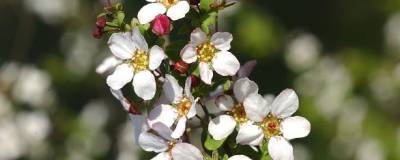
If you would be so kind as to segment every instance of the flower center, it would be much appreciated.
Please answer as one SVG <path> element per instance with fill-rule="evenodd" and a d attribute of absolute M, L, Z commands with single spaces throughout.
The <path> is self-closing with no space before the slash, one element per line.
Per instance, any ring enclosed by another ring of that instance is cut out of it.
<path fill-rule="evenodd" d="M 210 62 L 214 56 L 216 51 L 216 49 L 214 45 L 210 42 L 208 42 L 201 44 L 196 47 L 197 55 L 200 60 L 200 61 L 205 62 Z"/>
<path fill-rule="evenodd" d="M 136 72 L 148 69 L 149 63 L 149 57 L 147 51 L 137 50 L 131 60 L 131 63 L 135 71 Z"/>
<path fill-rule="evenodd" d="M 265 136 L 265 137 L 270 138 L 274 136 L 277 136 L 281 134 L 280 128 L 280 124 L 281 120 L 273 115 L 272 114 L 268 114 L 266 118 L 262 121 L 260 125 L 262 129 Z"/>
<path fill-rule="evenodd" d="M 248 119 L 247 118 L 245 110 L 242 104 L 240 103 L 239 103 L 235 105 L 230 113 L 230 115 L 234 118 L 237 123 L 242 123 L 247 122 Z"/>
<path fill-rule="evenodd" d="M 161 0 L 159 1 L 167 7 L 171 7 L 169 6 L 173 5 L 179 1 L 177 0 Z"/>
<path fill-rule="evenodd" d="M 181 117 L 186 116 L 190 109 L 192 105 L 192 103 L 190 99 L 186 97 L 183 97 L 177 104 L 176 106 L 178 111 L 178 116 Z"/>

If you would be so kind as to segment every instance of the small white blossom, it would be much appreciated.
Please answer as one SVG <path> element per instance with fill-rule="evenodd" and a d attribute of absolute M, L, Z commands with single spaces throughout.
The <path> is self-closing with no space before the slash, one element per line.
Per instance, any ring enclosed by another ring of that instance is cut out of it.
<path fill-rule="evenodd" d="M 245 101 L 244 106 L 249 119 L 257 123 L 244 126 L 239 131 L 237 137 L 237 142 L 241 144 L 246 144 L 254 146 L 259 145 L 263 140 L 257 138 L 261 136 L 269 140 L 268 143 L 268 151 L 273 160 L 294 160 L 292 145 L 287 141 L 292 139 L 304 137 L 309 134 L 311 126 L 309 121 L 303 117 L 297 116 L 289 117 L 296 112 L 299 106 L 299 101 L 295 92 L 290 89 L 286 89 L 279 94 L 273 101 L 271 105 L 259 94 L 252 94 L 247 98 L 252 101 L 249 103 Z"/>
<path fill-rule="evenodd" d="M 227 32 L 220 32 L 214 33 L 209 39 L 207 36 L 200 28 L 196 28 L 191 34 L 190 41 L 182 50 L 180 54 L 183 61 L 187 63 L 193 63 L 199 61 L 200 77 L 205 84 L 210 84 L 213 76 L 213 70 L 215 70 L 219 75 L 224 76 L 232 76 L 236 74 L 240 67 L 240 64 L 236 57 L 230 52 L 228 51 L 231 47 L 230 43 L 233 39 L 232 35 Z"/>
<path fill-rule="evenodd" d="M 134 28 L 131 32 L 120 33 L 116 33 L 112 34 L 108 42 L 109 47 L 111 51 L 116 57 L 120 59 L 124 62 L 116 66 L 115 70 L 112 74 L 107 77 L 107 83 L 113 90 L 117 90 L 121 89 L 124 85 L 131 81 L 132 81 L 134 90 L 137 95 L 145 100 L 149 100 L 153 98 L 156 92 L 156 83 L 155 78 L 152 72 L 159 67 L 163 59 L 167 58 L 166 57 L 163 49 L 156 45 L 149 49 L 148 50 L 148 45 L 144 38 L 138 29 Z"/>
<path fill-rule="evenodd" d="M 233 156 L 227 159 L 230 160 L 252 160 L 250 158 L 244 155 L 237 155 Z"/>
<path fill-rule="evenodd" d="M 138 19 L 141 24 L 145 24 L 150 22 L 154 20 L 156 16 L 161 14 L 165 14 L 174 21 L 185 17 L 185 15 L 189 12 L 190 8 L 190 7 L 189 3 L 185 0 L 145 0 L 151 3 L 144 6 L 139 10 L 138 15 Z"/>
<path fill-rule="evenodd" d="M 167 104 L 162 104 L 156 107 L 150 112 L 149 117 L 150 124 L 160 122 L 164 124 L 169 127 L 176 124 L 175 128 L 171 135 L 173 138 L 177 138 L 181 136 L 184 132 L 186 128 L 186 124 L 187 120 L 195 116 L 196 114 L 196 107 L 198 98 L 194 98 L 190 91 L 191 87 L 191 79 L 188 77 L 185 83 L 185 88 L 180 87 L 177 81 L 174 77 L 170 75 L 166 75 L 166 80 L 163 87 L 163 94 L 167 100 Z"/>
<path fill-rule="evenodd" d="M 203 160 L 203 156 L 199 149 L 191 144 L 182 142 L 180 139 L 171 138 L 172 130 L 162 123 L 154 123 L 153 125 L 149 126 L 150 128 L 145 127 L 143 132 L 139 136 L 139 145 L 146 151 L 159 153 L 150 160 Z M 151 131 L 156 131 L 154 132 Z"/>

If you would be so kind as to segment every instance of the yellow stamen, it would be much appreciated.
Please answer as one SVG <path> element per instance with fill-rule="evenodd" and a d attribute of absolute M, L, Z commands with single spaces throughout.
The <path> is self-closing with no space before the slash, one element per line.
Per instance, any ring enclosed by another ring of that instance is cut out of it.
<path fill-rule="evenodd" d="M 201 44 L 196 47 L 197 55 L 200 61 L 205 62 L 210 62 L 215 55 L 216 49 L 214 45 L 210 42 L 208 42 Z"/>
<path fill-rule="evenodd" d="M 173 5 L 179 1 L 180 0 L 161 0 L 159 1 L 167 7 L 169 7 Z"/>
<path fill-rule="evenodd" d="M 137 50 L 131 60 L 131 63 L 135 71 L 136 72 L 148 69 L 149 63 L 149 59 L 148 52 L 140 50 L 138 50 L 138 52 Z"/>
<path fill-rule="evenodd" d="M 242 104 L 240 103 L 234 106 L 232 110 L 229 114 L 234 118 L 237 123 L 244 123 L 248 121 L 245 110 Z"/>
<path fill-rule="evenodd" d="M 267 138 L 272 138 L 270 137 L 281 135 L 280 127 L 281 119 L 280 119 L 275 116 L 271 114 L 268 114 L 266 118 L 260 123 L 260 127 L 262 128 L 264 135 Z"/>
<path fill-rule="evenodd" d="M 190 109 L 192 105 L 192 103 L 190 99 L 186 97 L 183 97 L 176 105 L 178 112 L 178 116 L 181 117 L 186 116 Z"/>

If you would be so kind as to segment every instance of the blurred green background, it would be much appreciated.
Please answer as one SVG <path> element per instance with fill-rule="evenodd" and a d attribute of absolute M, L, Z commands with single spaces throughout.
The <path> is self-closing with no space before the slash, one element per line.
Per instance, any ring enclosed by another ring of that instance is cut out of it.
<path fill-rule="evenodd" d="M 232 52 L 238 56 L 243 65 L 248 60 L 255 59 L 259 62 L 250 78 L 259 83 L 261 93 L 275 95 L 285 88 L 294 88 L 300 96 L 300 108 L 297 114 L 308 118 L 313 126 L 309 137 L 293 141 L 296 160 L 326 159 L 331 160 L 395 160 L 400 158 L 400 0 L 394 0 L 264 0 L 242 0 L 236 5 L 219 14 L 220 30 L 231 32 L 234 36 Z M 131 160 L 140 159 L 140 150 L 132 141 L 132 127 L 119 103 L 112 97 L 105 83 L 105 77 L 95 73 L 95 67 L 110 53 L 106 45 L 106 39 L 98 40 L 91 37 L 96 15 L 102 8 L 105 2 L 101 0 L 0 0 L 0 9 L 0 160 L 17 159 L 50 160 L 57 159 L 75 160 L 106 159 Z M 135 16 L 140 7 L 145 4 L 144 0 L 123 0 L 129 18 Z"/>

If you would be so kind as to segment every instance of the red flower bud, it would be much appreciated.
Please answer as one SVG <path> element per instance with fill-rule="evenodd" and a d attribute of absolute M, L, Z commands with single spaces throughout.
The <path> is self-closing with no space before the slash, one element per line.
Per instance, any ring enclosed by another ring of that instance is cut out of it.
<path fill-rule="evenodd" d="M 99 17 L 101 18 L 98 18 L 96 22 L 96 26 L 99 28 L 104 28 L 106 25 L 106 19 L 103 17 Z"/>
<path fill-rule="evenodd" d="M 198 5 L 200 2 L 200 0 L 190 0 L 189 3 L 190 1 L 190 5 Z"/>
<path fill-rule="evenodd" d="M 180 73 L 186 73 L 189 67 L 189 65 L 183 61 L 181 60 L 177 62 L 173 65 L 174 69 Z"/>
<path fill-rule="evenodd" d="M 152 32 L 157 35 L 160 36 L 166 35 L 170 33 L 171 26 L 171 22 L 169 18 L 165 15 L 161 14 L 157 16 L 156 17 L 152 23 Z"/>
<path fill-rule="evenodd" d="M 192 75 L 190 76 L 191 80 L 191 87 L 193 88 L 199 85 L 200 81 L 200 78 L 194 75 Z"/>
<path fill-rule="evenodd" d="M 97 28 L 97 26 L 93 32 L 92 31 L 92 36 L 97 39 L 100 39 L 102 37 L 103 33 L 102 29 L 101 28 Z"/>

